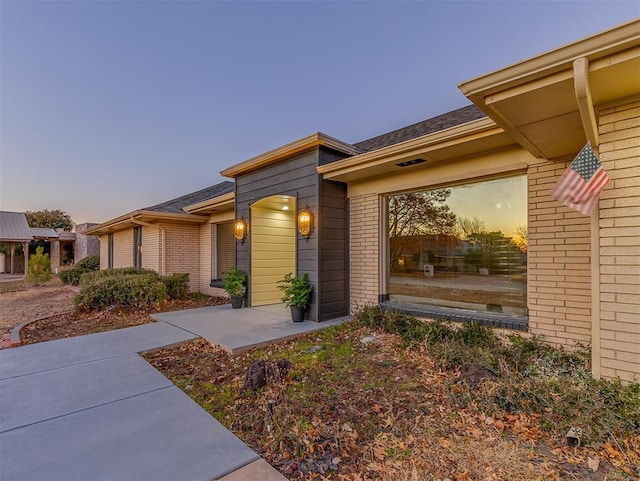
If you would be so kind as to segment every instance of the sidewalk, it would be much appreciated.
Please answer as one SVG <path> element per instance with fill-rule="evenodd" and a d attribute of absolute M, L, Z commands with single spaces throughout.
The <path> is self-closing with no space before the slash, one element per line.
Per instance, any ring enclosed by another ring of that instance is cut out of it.
<path fill-rule="evenodd" d="M 172 480 L 276 481 L 285 479 L 249 448 L 139 356 L 138 352 L 156 349 L 195 338 L 194 334 L 163 322 L 31 345 L 0 351 L 0 451 L 2 455 L 0 479 L 29 481 Z"/>

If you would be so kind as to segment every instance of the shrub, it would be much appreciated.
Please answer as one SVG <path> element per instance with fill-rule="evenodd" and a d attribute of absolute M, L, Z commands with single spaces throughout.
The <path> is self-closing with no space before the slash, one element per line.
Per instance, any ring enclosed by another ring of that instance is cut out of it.
<path fill-rule="evenodd" d="M 81 277 L 80 284 L 81 286 L 92 283 L 98 279 L 110 277 L 115 277 L 125 275 L 138 275 L 147 274 L 151 276 L 155 276 L 158 280 L 160 276 L 155 271 L 147 269 L 143 269 L 132 267 L 126 267 L 122 268 L 116 268 L 93 271 L 86 273 Z"/>
<path fill-rule="evenodd" d="M 152 270 L 127 267 L 94 271 L 86 271 L 80 278 L 81 290 L 74 300 L 77 310 L 84 311 L 102 309 L 114 306 L 128 306 L 142 308 L 148 308 L 158 304 L 167 299 L 182 299 L 187 297 L 189 293 L 189 275 L 185 273 L 179 273 L 168 276 L 161 276 Z"/>
<path fill-rule="evenodd" d="M 36 286 L 38 286 L 40 282 L 45 282 L 51 279 L 50 260 L 49 255 L 44 253 L 44 247 L 37 247 L 36 252 L 37 253 L 30 256 L 28 264 L 28 269 L 27 280 L 31 282 Z"/>
<path fill-rule="evenodd" d="M 100 267 L 100 259 L 98 255 L 96 255 L 83 258 L 83 259 L 76 263 L 74 267 L 65 271 L 60 272 L 60 278 L 64 283 L 78 286 L 82 275 L 89 272 L 98 271 Z"/>
<path fill-rule="evenodd" d="M 111 273 L 111 275 L 96 276 L 87 281 L 88 273 L 83 277 L 81 290 L 75 298 L 74 303 L 77 310 L 84 311 L 104 309 L 114 306 L 129 306 L 139 308 L 150 308 L 164 301 L 167 297 L 167 289 L 164 283 L 158 278 L 157 274 L 141 273 L 122 273 Z"/>
<path fill-rule="evenodd" d="M 184 299 L 188 297 L 189 291 L 189 273 L 177 273 L 169 276 L 160 277 L 162 282 L 163 282 L 167 290 L 167 295 L 169 299 Z"/>

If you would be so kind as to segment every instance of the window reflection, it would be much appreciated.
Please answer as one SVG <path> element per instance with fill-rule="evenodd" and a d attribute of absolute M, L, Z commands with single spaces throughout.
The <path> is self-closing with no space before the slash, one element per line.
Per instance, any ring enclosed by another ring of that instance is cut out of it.
<path fill-rule="evenodd" d="M 522 315 L 526 315 L 527 234 L 526 175 L 439 189 L 393 195 L 387 198 L 387 211 L 389 244 L 388 279 L 388 293 L 391 301 L 412 304 L 420 304 Z"/>

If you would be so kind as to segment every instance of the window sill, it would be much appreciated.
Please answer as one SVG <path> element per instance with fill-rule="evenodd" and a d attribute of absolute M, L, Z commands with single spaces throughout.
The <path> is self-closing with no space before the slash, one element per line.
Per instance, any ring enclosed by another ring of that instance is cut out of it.
<path fill-rule="evenodd" d="M 491 312 L 481 312 L 458 309 L 410 304 L 401 304 L 389 302 L 382 302 L 381 307 L 392 311 L 399 312 L 417 317 L 457 322 L 475 322 L 481 325 L 498 328 L 522 331 L 528 331 L 528 317 L 524 316 L 514 316 Z"/>

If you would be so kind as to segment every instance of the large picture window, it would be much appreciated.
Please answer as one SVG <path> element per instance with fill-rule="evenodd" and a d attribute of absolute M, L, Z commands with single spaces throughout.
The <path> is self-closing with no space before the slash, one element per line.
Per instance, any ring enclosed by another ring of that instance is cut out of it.
<path fill-rule="evenodd" d="M 417 192 L 401 193 L 387 197 L 387 229 L 388 237 L 387 292 L 390 301 L 397 303 L 505 313 L 520 316 L 526 315 L 527 269 L 527 183 L 525 175 L 516 176 Z"/>

